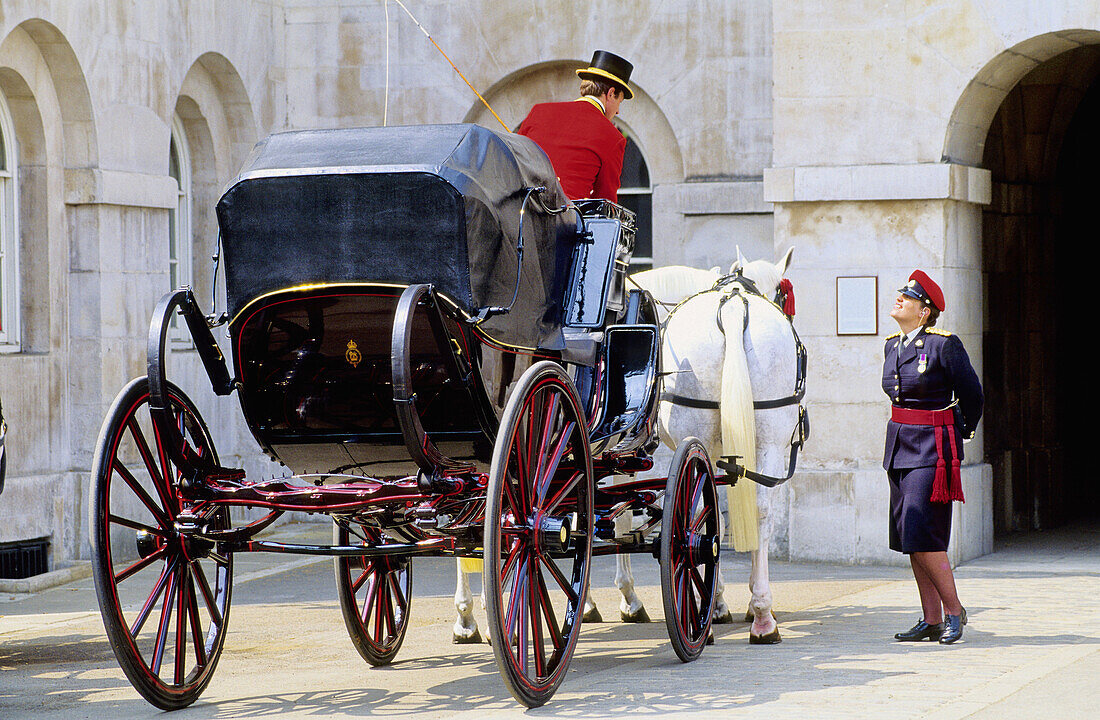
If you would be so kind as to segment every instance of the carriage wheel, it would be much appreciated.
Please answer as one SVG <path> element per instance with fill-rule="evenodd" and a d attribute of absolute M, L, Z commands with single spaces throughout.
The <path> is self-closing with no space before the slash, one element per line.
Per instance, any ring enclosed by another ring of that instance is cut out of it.
<path fill-rule="evenodd" d="M 546 361 L 535 364 L 522 375 L 506 406 L 498 432 L 488 484 L 484 540 L 487 617 L 495 659 L 510 693 L 528 708 L 542 705 L 551 697 L 563 679 L 578 639 L 591 558 L 594 484 L 587 429 L 574 385 L 558 364 Z"/>
<path fill-rule="evenodd" d="M 679 445 L 671 464 L 665 492 L 660 543 L 660 557 L 664 613 L 671 642 L 678 657 L 684 662 L 690 662 L 700 655 L 708 637 L 717 594 L 719 543 L 719 524 L 716 485 L 707 453 L 701 442 L 695 438 L 687 438 Z"/>
<path fill-rule="evenodd" d="M 92 471 L 94 494 L 93 572 L 102 618 L 116 658 L 135 689 L 153 705 L 166 710 L 182 708 L 194 702 L 209 682 L 223 647 L 230 608 L 232 556 L 219 554 L 211 543 L 185 537 L 176 528 L 176 518 L 186 505 L 176 490 L 177 472 L 150 420 L 148 381 L 143 377 L 131 381 L 116 398 L 104 422 L 97 442 Z M 218 460 L 206 426 L 194 406 L 178 388 L 168 384 L 167 398 L 182 434 L 199 456 Z M 215 529 L 229 528 L 228 509 L 217 508 L 203 518 Z"/>
<path fill-rule="evenodd" d="M 411 597 L 411 563 L 408 557 L 385 556 L 376 558 L 354 557 L 338 557 L 335 561 L 336 583 L 343 617 L 351 640 L 362 657 L 373 666 L 388 665 L 395 657 L 402 643 L 408 626 Z M 381 533 L 375 528 L 359 526 L 355 536 L 362 545 L 373 546 L 383 541 Z M 334 540 L 337 545 L 348 545 L 353 536 L 346 527 L 334 525 Z"/>

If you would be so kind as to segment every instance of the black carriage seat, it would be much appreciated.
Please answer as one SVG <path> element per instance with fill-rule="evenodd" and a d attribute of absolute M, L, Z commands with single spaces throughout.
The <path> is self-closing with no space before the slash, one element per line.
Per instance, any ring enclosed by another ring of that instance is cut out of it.
<path fill-rule="evenodd" d="M 634 247 L 636 226 L 634 212 L 607 200 L 582 200 L 575 203 L 583 216 L 587 235 L 574 247 L 569 288 L 565 308 L 565 326 L 573 328 L 600 328 L 609 320 L 607 313 L 619 314 L 625 307 L 624 289 L 626 273 Z"/>

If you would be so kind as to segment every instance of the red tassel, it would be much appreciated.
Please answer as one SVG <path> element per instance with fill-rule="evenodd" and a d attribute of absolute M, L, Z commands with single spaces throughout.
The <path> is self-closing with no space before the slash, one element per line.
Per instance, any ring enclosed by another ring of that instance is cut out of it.
<path fill-rule="evenodd" d="M 951 496 L 951 500 L 961 502 L 965 502 L 963 491 L 961 485 L 961 470 L 955 434 L 953 426 L 948 426 L 946 431 L 949 435 L 952 454 L 952 462 L 951 477 L 952 481 Z"/>
<path fill-rule="evenodd" d="M 961 483 L 961 472 L 959 460 L 953 460 L 952 465 L 952 477 L 951 500 L 964 503 L 965 499 Z"/>
<path fill-rule="evenodd" d="M 936 503 L 949 503 L 951 500 L 947 486 L 947 474 L 945 466 L 941 460 L 936 467 L 932 494 L 930 500 Z"/>
<path fill-rule="evenodd" d="M 937 503 L 950 503 L 951 500 L 948 488 L 946 464 L 943 458 L 943 453 L 941 433 L 941 427 L 936 427 L 934 431 L 936 444 L 937 456 L 937 463 L 935 469 L 933 488 L 930 501 Z"/>
<path fill-rule="evenodd" d="M 788 317 L 793 318 L 795 314 L 795 301 L 793 291 L 793 285 L 789 279 L 783 277 L 779 284 L 779 290 L 783 293 L 784 299 L 782 310 Z"/>

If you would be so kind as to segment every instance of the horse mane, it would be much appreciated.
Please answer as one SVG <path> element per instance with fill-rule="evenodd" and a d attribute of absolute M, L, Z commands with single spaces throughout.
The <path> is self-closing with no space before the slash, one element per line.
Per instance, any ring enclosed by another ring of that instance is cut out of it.
<path fill-rule="evenodd" d="M 707 270 L 680 265 L 671 265 L 631 274 L 631 279 L 636 285 L 649 291 L 658 302 L 673 303 L 678 302 L 696 293 L 710 288 L 720 276 L 716 270 Z"/>

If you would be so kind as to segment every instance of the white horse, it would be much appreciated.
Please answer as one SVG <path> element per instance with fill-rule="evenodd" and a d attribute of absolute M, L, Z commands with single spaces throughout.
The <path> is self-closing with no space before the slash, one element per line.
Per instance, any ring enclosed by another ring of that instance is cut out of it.
<path fill-rule="evenodd" d="M 798 363 L 794 331 L 784 313 L 767 298 L 773 298 L 793 255 L 790 249 L 778 264 L 765 261 L 745 262 L 738 248 L 738 258 L 730 273 L 750 279 L 761 294 L 733 291 L 733 284 L 712 292 L 706 292 L 720 277 L 719 271 L 679 267 L 661 268 L 631 276 L 637 285 L 649 290 L 664 307 L 679 304 L 667 323 L 663 338 L 663 366 L 666 376 L 659 413 L 661 440 L 673 449 L 685 436 L 700 437 L 712 458 L 738 454 L 744 467 L 765 477 L 786 478 L 792 461 L 791 441 L 798 438 L 799 414 L 797 401 L 779 407 L 754 410 L 753 401 L 770 401 L 793 396 Z M 734 548 L 752 551 L 749 612 L 752 620 L 750 643 L 773 643 L 781 640 L 772 611 L 772 597 L 768 578 L 767 549 L 771 531 L 770 492 L 756 493 L 754 483 L 742 479 L 729 496 Z M 455 603 L 458 616 L 454 628 L 454 642 L 480 642 L 467 573 L 477 568 L 460 560 Z M 619 614 L 625 622 L 644 622 L 650 619 L 635 591 L 629 555 L 617 555 L 615 582 L 622 595 Z M 731 621 L 719 575 L 719 595 L 715 613 L 716 622 Z M 599 610 L 588 600 L 584 621 L 599 619 Z M 694 407 L 720 397 L 720 407 Z M 744 328 L 744 332 L 724 332 L 730 328 Z M 616 527 L 620 534 L 630 529 Z"/>

